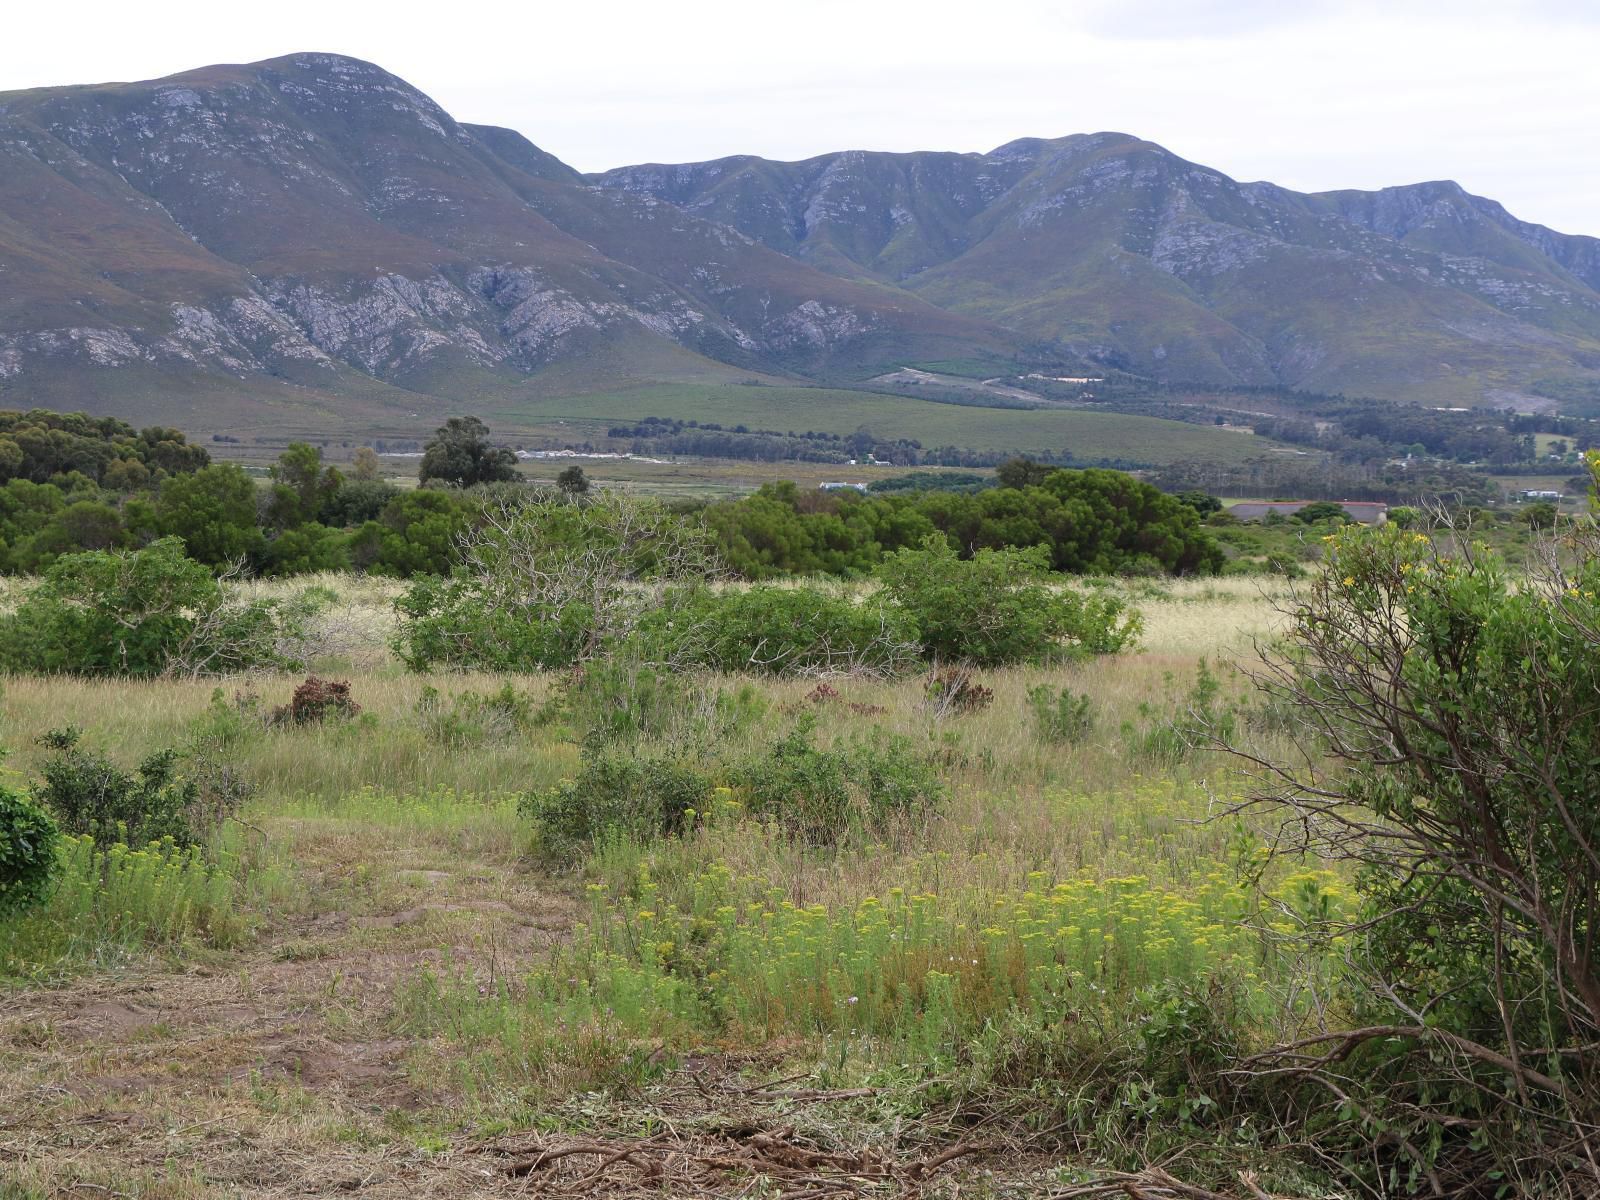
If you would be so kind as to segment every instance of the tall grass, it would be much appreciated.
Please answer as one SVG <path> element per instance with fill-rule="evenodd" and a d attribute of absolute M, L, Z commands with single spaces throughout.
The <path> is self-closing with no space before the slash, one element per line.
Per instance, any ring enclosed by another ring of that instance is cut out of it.
<path fill-rule="evenodd" d="M 136 849 L 119 843 L 101 851 L 88 835 L 63 840 L 60 869 L 52 894 L 44 905 L 0 921 L 0 976 L 36 977 L 75 964 L 102 966 L 126 961 L 136 953 L 153 947 L 174 950 L 198 943 L 224 949 L 238 943 L 246 927 L 234 907 L 234 880 L 230 872 L 211 865 L 197 848 L 179 849 L 167 840 Z"/>

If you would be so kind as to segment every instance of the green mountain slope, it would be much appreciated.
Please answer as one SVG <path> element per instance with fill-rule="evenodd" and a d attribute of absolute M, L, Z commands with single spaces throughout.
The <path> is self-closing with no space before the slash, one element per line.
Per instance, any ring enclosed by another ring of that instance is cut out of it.
<path fill-rule="evenodd" d="M 1278 384 L 1307 389 L 1466 402 L 1518 400 L 1542 377 L 1600 374 L 1600 239 L 1563 235 L 1521 221 L 1451 183 L 1305 196 L 1270 184 L 1243 184 L 1128 135 L 1104 133 L 1009 143 L 986 155 L 842 153 L 790 164 L 743 157 L 698 164 L 629 166 L 592 177 L 604 187 L 668 201 L 843 277 L 878 279 L 1075 354 L 1162 379 L 1225 384 Z"/>

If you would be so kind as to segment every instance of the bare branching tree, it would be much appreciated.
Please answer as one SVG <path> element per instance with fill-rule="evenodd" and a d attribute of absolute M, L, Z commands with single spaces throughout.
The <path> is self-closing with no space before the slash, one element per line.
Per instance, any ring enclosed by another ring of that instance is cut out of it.
<path fill-rule="evenodd" d="M 575 618 L 580 621 L 578 662 L 589 660 L 628 636 L 645 613 L 658 610 L 686 589 L 713 581 L 721 575 L 711 535 L 702 524 L 680 520 L 658 503 L 608 489 L 580 502 L 506 499 L 486 508 L 481 521 L 463 535 L 461 550 L 464 571 L 477 585 L 481 599 L 506 614 L 544 622 Z"/>

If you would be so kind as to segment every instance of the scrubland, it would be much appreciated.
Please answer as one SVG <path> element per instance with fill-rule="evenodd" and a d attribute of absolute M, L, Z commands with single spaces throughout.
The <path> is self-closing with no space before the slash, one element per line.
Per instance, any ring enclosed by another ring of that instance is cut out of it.
<path fill-rule="evenodd" d="M 1096 1170 L 1183 1169 L 1190 1178 L 1229 1181 L 1243 1168 L 1266 1191 L 1308 1195 L 1310 1185 L 1226 1094 L 1223 1055 L 1293 1034 L 1333 967 L 1294 936 L 1302 920 L 1345 904 L 1346 882 L 1324 863 L 1276 864 L 1256 880 L 1260 843 L 1224 810 L 1250 786 L 1230 758 L 1189 745 L 1196 708 L 1271 747 L 1285 718 L 1252 702 L 1231 664 L 1273 633 L 1282 583 L 1242 581 L 1110 583 L 1145 615 L 1140 649 L 1059 666 L 980 671 L 989 702 L 941 711 L 923 673 L 891 679 L 698 679 L 688 706 L 728 714 L 715 735 L 719 760 L 757 760 L 798 725 L 815 746 L 896 746 L 933 768 L 933 782 L 879 823 L 801 837 L 732 776 L 672 830 L 557 844 L 541 836 L 526 797 L 552 794 L 585 770 L 562 675 L 408 674 L 388 654 L 393 586 L 341 575 L 297 580 L 335 594 L 320 616 L 318 674 L 348 681 L 359 713 L 306 726 L 265 721 L 300 679 L 274 675 L 191 681 L 12 676 L 0 695 L 8 769 L 28 778 L 49 756 L 40 736 L 71 723 L 96 750 L 127 766 L 160 747 L 202 747 L 224 759 L 249 796 L 206 853 L 72 846 L 66 877 L 45 907 L 0 923 L 0 1195 L 438 1195 L 540 1193 L 1070 1195 Z M 1050 725 L 1029 692 L 1073 696 L 1080 719 Z M 703 740 L 678 749 L 681 760 L 712 770 Z"/>

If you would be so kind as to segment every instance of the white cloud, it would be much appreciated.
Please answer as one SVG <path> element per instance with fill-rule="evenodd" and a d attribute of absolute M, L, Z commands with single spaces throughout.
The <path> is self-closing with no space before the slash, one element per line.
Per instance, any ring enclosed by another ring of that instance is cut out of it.
<path fill-rule="evenodd" d="M 1239 178 L 1268 178 L 1296 188 L 1374 187 L 1446 176 L 1502 201 L 1519 217 L 1600 236 L 1600 70 L 1600 4 L 1587 0 L 995 0 L 985 5 L 837 0 L 782 7 L 721 0 L 674 6 L 636 0 L 605 4 L 330 4 L 296 0 L 251 8 L 178 0 L 158 10 L 89 0 L 72 8 L 36 6 L 8 15 L 8 37 L 0 47 L 0 88 L 153 76 L 217 61 L 246 61 L 304 49 L 334 50 L 377 61 L 427 91 L 461 119 L 508 125 L 582 169 L 748 153 L 788 159 L 844 148 L 981 150 L 1018 137 L 1113 129 L 1136 133 Z"/>

